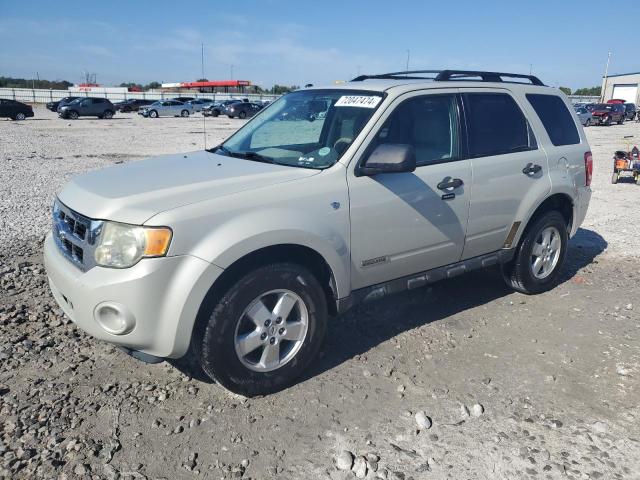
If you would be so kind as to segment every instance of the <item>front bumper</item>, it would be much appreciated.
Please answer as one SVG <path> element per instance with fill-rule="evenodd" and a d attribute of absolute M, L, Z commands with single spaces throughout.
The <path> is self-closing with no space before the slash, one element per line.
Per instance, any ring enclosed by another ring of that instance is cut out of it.
<path fill-rule="evenodd" d="M 144 259 L 131 268 L 117 269 L 94 267 L 85 272 L 81 271 L 62 255 L 50 234 L 46 237 L 44 249 L 44 262 L 53 296 L 68 317 L 80 328 L 96 338 L 132 350 L 140 351 L 156 357 L 178 358 L 184 355 L 188 348 L 194 323 L 199 309 L 208 291 L 223 270 L 199 258 L 191 256 L 181 256 Z M 113 305 L 134 319 L 134 327 L 127 333 L 119 335 L 110 333 L 97 320 L 98 310 L 105 305 Z"/>

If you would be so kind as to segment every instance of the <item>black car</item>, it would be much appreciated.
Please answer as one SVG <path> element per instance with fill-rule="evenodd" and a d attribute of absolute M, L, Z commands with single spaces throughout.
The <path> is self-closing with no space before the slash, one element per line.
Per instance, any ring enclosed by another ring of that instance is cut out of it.
<path fill-rule="evenodd" d="M 226 115 L 230 118 L 234 118 L 236 117 L 242 119 L 249 118 L 253 116 L 260 111 L 263 107 L 263 105 L 255 103 L 247 102 L 238 102 L 226 106 L 223 112 Z"/>
<path fill-rule="evenodd" d="M 139 111 L 141 107 L 149 105 L 155 102 L 157 100 L 135 99 L 129 99 L 124 101 L 113 104 L 116 110 L 124 113 L 129 112 Z"/>
<path fill-rule="evenodd" d="M 46 108 L 51 111 L 56 112 L 59 107 L 69 103 L 81 97 L 69 96 L 71 97 L 65 97 L 61 99 L 61 100 L 48 102 L 46 105 Z"/>
<path fill-rule="evenodd" d="M 14 100 L 0 99 L 0 117 L 9 118 L 13 120 L 23 120 L 28 117 L 33 117 L 34 113 L 31 106 Z"/>
<path fill-rule="evenodd" d="M 211 116 L 216 117 L 223 113 L 224 109 L 228 106 L 237 103 L 242 103 L 242 100 L 236 99 L 227 100 L 213 104 L 213 105 L 205 107 L 201 110 L 204 116 Z"/>
<path fill-rule="evenodd" d="M 634 120 L 636 117 L 637 113 L 637 109 L 635 104 L 633 103 L 625 103 L 624 105 L 626 113 L 626 116 L 627 120 Z"/>
<path fill-rule="evenodd" d="M 115 106 L 106 98 L 94 97 L 89 97 L 85 98 L 79 98 L 66 105 L 59 107 L 58 114 L 60 118 L 71 119 L 75 120 L 81 116 L 95 116 L 102 119 L 108 119 L 112 118 L 116 110 Z"/>
<path fill-rule="evenodd" d="M 186 97 L 180 96 L 182 97 L 176 97 L 171 99 L 171 100 L 175 100 L 184 103 L 193 100 L 195 100 L 195 97 Z"/>

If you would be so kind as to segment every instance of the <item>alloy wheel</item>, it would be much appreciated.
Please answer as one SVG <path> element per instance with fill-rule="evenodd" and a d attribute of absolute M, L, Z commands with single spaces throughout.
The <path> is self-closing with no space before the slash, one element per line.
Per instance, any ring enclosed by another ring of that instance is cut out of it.
<path fill-rule="evenodd" d="M 558 263 L 560 256 L 562 244 L 560 233 L 557 228 L 550 226 L 542 230 L 538 235 L 533 245 L 531 256 L 531 267 L 534 277 L 541 280 L 549 276 L 554 270 Z"/>
<path fill-rule="evenodd" d="M 291 290 L 279 289 L 269 291 L 254 299 L 244 311 L 239 320 L 235 330 L 234 341 L 235 350 L 239 360 L 248 369 L 258 372 L 268 372 L 278 369 L 293 359 L 300 350 L 306 337 L 309 324 L 309 312 L 302 298 Z"/>

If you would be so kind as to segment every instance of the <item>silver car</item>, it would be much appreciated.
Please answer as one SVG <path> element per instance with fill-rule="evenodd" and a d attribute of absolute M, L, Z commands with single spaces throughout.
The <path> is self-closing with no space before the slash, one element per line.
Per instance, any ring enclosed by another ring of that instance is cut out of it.
<path fill-rule="evenodd" d="M 359 77 L 349 83 L 297 90 L 279 98 L 215 148 L 127 163 L 76 177 L 58 194 L 53 207 L 52 229 L 44 243 L 44 259 L 52 295 L 63 310 L 79 327 L 95 337 L 119 346 L 136 358 L 151 362 L 183 357 L 221 385 L 242 395 L 264 395 L 285 389 L 313 362 L 328 328 L 334 338 L 341 334 L 339 323 L 328 320 L 357 304 L 489 266 L 499 266 L 509 287 L 525 294 L 543 293 L 562 280 L 570 240 L 584 220 L 591 195 L 593 160 L 587 139 L 563 92 L 546 86 L 536 77 L 509 73 L 448 71 L 391 73 Z M 509 83 L 503 79 L 527 79 L 530 83 Z"/>
<path fill-rule="evenodd" d="M 584 126 L 590 126 L 593 122 L 592 113 L 584 107 L 576 107 L 575 111 L 579 119 L 581 124 Z"/>
<path fill-rule="evenodd" d="M 201 112 L 204 108 L 214 104 L 215 102 L 211 99 L 203 99 L 200 98 L 185 102 L 185 104 L 192 106 L 194 111 L 197 112 Z"/>
<path fill-rule="evenodd" d="M 162 100 L 141 108 L 138 113 L 139 114 L 145 117 L 156 118 L 162 116 L 176 116 L 187 117 L 194 112 L 194 107 L 187 103 L 183 103 L 176 100 Z"/>

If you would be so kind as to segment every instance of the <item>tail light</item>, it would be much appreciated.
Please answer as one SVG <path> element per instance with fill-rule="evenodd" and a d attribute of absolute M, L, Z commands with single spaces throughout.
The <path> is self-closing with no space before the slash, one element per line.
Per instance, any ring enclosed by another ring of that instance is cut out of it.
<path fill-rule="evenodd" d="M 586 186 L 590 186 L 592 178 L 593 170 L 593 161 L 592 154 L 589 150 L 587 153 L 586 151 L 584 155 L 585 171 L 586 179 L 585 184 Z"/>

